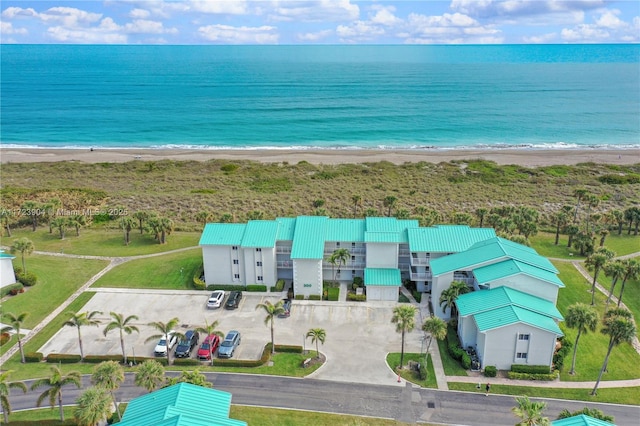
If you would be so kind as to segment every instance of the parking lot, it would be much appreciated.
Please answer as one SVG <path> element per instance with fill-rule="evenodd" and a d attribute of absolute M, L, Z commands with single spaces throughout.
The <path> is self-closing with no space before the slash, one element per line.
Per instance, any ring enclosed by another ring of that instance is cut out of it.
<path fill-rule="evenodd" d="M 105 337 L 102 330 L 110 320 L 109 312 L 114 311 L 126 315 L 137 315 L 140 319 L 134 322 L 141 332 L 125 336 L 125 346 L 128 357 L 152 357 L 157 340 L 145 342 L 148 337 L 159 332 L 146 324 L 153 321 L 166 322 L 176 316 L 180 321 L 179 332 L 202 326 L 207 322 L 218 321 L 218 330 L 226 334 L 231 329 L 241 331 L 242 341 L 233 358 L 258 360 L 266 343 L 270 341 L 269 326 L 264 324 L 265 314 L 262 309 L 256 310 L 256 305 L 268 301 L 276 303 L 281 297 L 273 295 L 260 295 L 244 292 L 239 308 L 235 310 L 217 309 L 212 310 L 205 307 L 210 292 L 179 292 L 109 289 L 97 289 L 97 293 L 80 311 L 102 311 L 104 315 L 99 315 L 100 327 L 81 327 L 85 355 L 121 354 L 119 330 L 113 330 Z M 327 363 L 319 370 L 313 374 L 314 378 L 354 382 L 392 384 L 396 377 L 386 366 L 385 357 L 388 352 L 399 352 L 401 337 L 391 322 L 393 302 L 376 302 L 370 303 L 352 302 L 293 301 L 290 317 L 275 319 L 275 344 L 305 345 L 307 349 L 316 349 L 309 339 L 305 339 L 306 332 L 313 327 L 326 329 L 326 341 L 319 349 L 327 358 Z M 44 354 L 55 353 L 79 353 L 77 331 L 75 327 L 64 327 L 39 350 Z M 407 335 L 405 352 L 420 352 L 422 333 L 417 330 Z M 197 350 L 193 350 L 191 357 L 195 357 Z"/>

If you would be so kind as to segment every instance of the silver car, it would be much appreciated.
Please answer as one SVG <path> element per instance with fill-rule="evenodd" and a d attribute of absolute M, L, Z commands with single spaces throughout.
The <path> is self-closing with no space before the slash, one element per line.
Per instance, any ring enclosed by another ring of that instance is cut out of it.
<path fill-rule="evenodd" d="M 213 309 L 218 308 L 223 305 L 222 304 L 224 300 L 225 294 L 226 293 L 222 290 L 214 290 L 208 300 L 207 305 L 208 310 L 209 309 Z"/>
<path fill-rule="evenodd" d="M 235 349 L 239 346 L 241 341 L 241 337 L 240 332 L 233 330 L 226 335 L 224 341 L 220 345 L 218 349 L 218 358 L 230 358 L 233 356 Z"/>

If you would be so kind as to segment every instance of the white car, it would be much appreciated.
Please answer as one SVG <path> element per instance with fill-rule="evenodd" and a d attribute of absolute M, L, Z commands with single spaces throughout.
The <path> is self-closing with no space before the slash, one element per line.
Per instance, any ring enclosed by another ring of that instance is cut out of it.
<path fill-rule="evenodd" d="M 215 290 L 211 295 L 208 300 L 207 304 L 207 308 L 210 309 L 219 308 L 222 304 L 224 300 L 225 294 L 226 293 L 222 290 Z"/>
<path fill-rule="evenodd" d="M 177 337 L 173 332 L 169 332 L 168 335 L 169 338 L 168 343 L 165 338 L 161 338 L 156 346 L 154 350 L 154 354 L 156 357 L 165 356 L 167 355 L 167 350 L 170 351 L 177 342 Z"/>

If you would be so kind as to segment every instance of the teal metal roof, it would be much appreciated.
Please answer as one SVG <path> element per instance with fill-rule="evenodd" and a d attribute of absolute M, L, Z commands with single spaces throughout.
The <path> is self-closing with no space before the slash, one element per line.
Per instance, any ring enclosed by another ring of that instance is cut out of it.
<path fill-rule="evenodd" d="M 323 216 L 299 216 L 296 220 L 294 235 L 291 254 L 291 259 L 322 259 L 324 254 L 324 247 L 326 231 L 326 225 L 328 218 Z"/>
<path fill-rule="evenodd" d="M 427 228 L 411 228 L 407 229 L 409 246 L 412 252 L 432 252 L 455 253 L 467 250 L 478 242 L 492 238 L 496 236 L 495 232 L 493 228 L 474 228 L 464 225 L 441 225 Z"/>
<path fill-rule="evenodd" d="M 278 222 L 274 221 L 256 220 L 252 220 L 247 223 L 242 240 L 242 247 L 258 248 L 271 248 L 275 246 L 278 230 Z"/>
<path fill-rule="evenodd" d="M 340 242 L 363 242 L 365 233 L 365 219 L 327 219 L 325 241 Z"/>
<path fill-rule="evenodd" d="M 365 217 L 366 226 L 366 230 L 364 238 L 365 242 L 378 243 L 408 243 L 407 229 L 419 227 L 419 222 L 416 220 L 399 220 L 393 217 Z"/>
<path fill-rule="evenodd" d="M 239 246 L 242 244 L 242 240 L 245 230 L 246 224 L 227 223 L 208 223 L 205 227 L 200 240 L 199 245 L 235 245 Z"/>
<path fill-rule="evenodd" d="M 528 265 L 543 269 L 553 273 L 559 273 L 553 265 L 548 259 L 540 255 L 533 249 L 510 241 L 502 238 L 497 237 L 474 244 L 469 250 L 435 259 L 430 262 L 432 273 L 435 276 L 458 270 L 471 270 L 473 266 L 485 263 L 511 259 L 517 260 Z"/>
<path fill-rule="evenodd" d="M 516 260 L 507 260 L 478 268 L 473 271 L 475 277 L 479 284 L 484 284 L 510 276 L 520 274 L 524 274 L 561 287 L 565 287 L 563 283 L 556 274 L 547 270 L 532 266 Z"/>
<path fill-rule="evenodd" d="M 230 393 L 185 383 L 180 383 L 133 399 L 128 405 L 121 421 L 118 425 L 127 426 L 131 425 L 140 426 L 174 425 L 178 426 L 189 425 L 194 425 L 247 426 L 245 422 L 228 418 L 229 414 L 232 395 Z"/>
<path fill-rule="evenodd" d="M 403 243 L 405 239 L 404 240 L 403 236 L 401 232 L 395 232 L 391 231 L 387 232 L 380 231 L 378 232 L 365 232 L 365 243 L 392 243 L 396 244 Z"/>
<path fill-rule="evenodd" d="M 473 315 L 479 331 L 484 332 L 519 323 L 523 323 L 533 327 L 545 330 L 562 337 L 562 332 L 554 320 L 550 317 L 525 309 L 512 305 L 510 305 L 483 312 Z"/>
<path fill-rule="evenodd" d="M 466 316 L 471 315 L 505 306 L 513 305 L 539 313 L 543 315 L 551 317 L 557 320 L 563 320 L 563 317 L 554 304 L 546 300 L 508 287 L 501 286 L 497 288 L 489 290 L 481 290 L 461 295 L 456 299 L 456 305 L 460 316 Z"/>
<path fill-rule="evenodd" d="M 278 231 L 276 239 L 279 241 L 293 241 L 293 239 L 295 228 L 296 218 L 277 218 L 276 221 L 278 224 Z"/>
<path fill-rule="evenodd" d="M 552 421 L 551 424 L 553 426 L 617 426 L 611 423 L 582 414 L 580 415 L 571 417 L 563 419 Z"/>
<path fill-rule="evenodd" d="M 365 268 L 364 273 L 364 282 L 365 286 L 388 286 L 399 287 L 402 283 L 400 270 L 391 268 Z"/>
<path fill-rule="evenodd" d="M 0 258 L 4 258 L 15 259 L 15 256 L 14 256 L 10 254 L 4 253 L 4 252 L 0 250 Z"/>

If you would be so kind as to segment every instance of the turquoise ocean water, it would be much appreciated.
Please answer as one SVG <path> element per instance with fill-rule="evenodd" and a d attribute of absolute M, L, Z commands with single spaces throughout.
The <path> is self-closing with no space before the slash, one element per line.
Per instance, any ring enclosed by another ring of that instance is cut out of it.
<path fill-rule="evenodd" d="M 427 149 L 519 147 L 542 148 L 565 147 L 637 147 L 640 142 L 640 45 L 370 46 L 139 46 L 1 45 L 1 139 L 2 147 L 199 148 L 322 148 L 329 149 L 386 148 Z"/>

